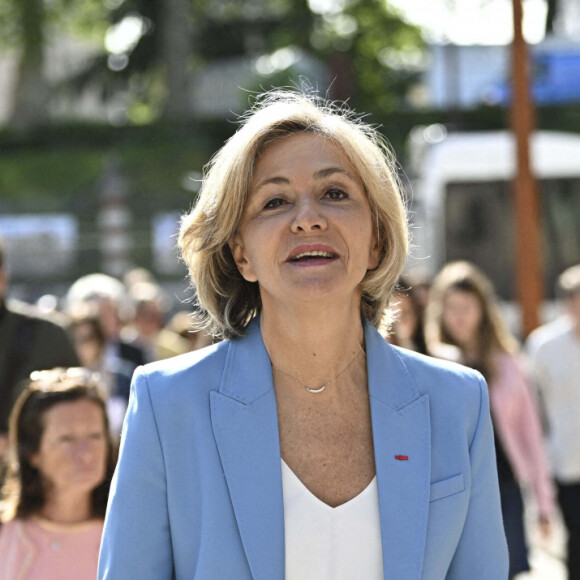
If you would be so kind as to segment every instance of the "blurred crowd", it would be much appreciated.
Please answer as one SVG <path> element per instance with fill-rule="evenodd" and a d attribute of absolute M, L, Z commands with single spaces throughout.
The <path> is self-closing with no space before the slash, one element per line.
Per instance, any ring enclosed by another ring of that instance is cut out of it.
<path fill-rule="evenodd" d="M 101 273 L 84 276 L 72 284 L 58 309 L 40 311 L 39 307 L 8 300 L 8 282 L 0 246 L 0 522 L 0 576 L 42 578 L 46 571 L 74 570 L 74 579 L 94 578 L 108 490 L 135 367 L 208 346 L 213 338 L 194 326 L 191 309 L 176 311 L 151 273 L 141 268 L 128 272 L 122 281 Z M 549 538 L 556 511 L 561 514 L 567 530 L 568 578 L 580 580 L 580 382 L 580 265 L 564 271 L 557 282 L 563 307 L 562 317 L 534 331 L 522 346 L 508 329 L 490 280 L 477 267 L 466 261 L 447 264 L 433 280 L 401 279 L 381 329 L 386 340 L 399 347 L 472 367 L 483 374 L 489 387 L 504 524 L 510 552 L 510 579 L 530 569 L 524 517 L 525 510 L 533 509 L 541 538 Z M 532 497 L 532 508 L 525 504 Z"/>
<path fill-rule="evenodd" d="M 386 339 L 396 345 L 474 368 L 484 376 L 489 386 L 491 415 L 495 433 L 495 445 L 502 513 L 510 557 L 510 579 L 529 571 L 529 539 L 525 534 L 524 499 L 529 500 L 527 508 L 536 513 L 537 535 L 544 541 L 550 539 L 557 510 L 565 523 L 567 541 L 565 563 L 569 580 L 580 580 L 580 382 L 580 265 L 569 268 L 558 277 L 557 290 L 562 306 L 561 317 L 533 331 L 522 346 L 509 329 L 490 280 L 473 264 L 464 261 L 447 264 L 433 280 L 401 280 L 395 300 L 398 313 L 393 322 L 391 314 L 384 320 L 383 331 Z"/>
<path fill-rule="evenodd" d="M 191 309 L 177 310 L 148 270 L 136 269 L 128 272 L 123 281 L 101 273 L 87 275 L 74 282 L 61 300 L 53 300 L 60 308 L 47 309 L 45 299 L 35 306 L 10 299 L 4 252 L 0 246 L 0 578 L 44 579 L 50 577 L 65 577 L 77 580 L 94 579 L 107 499 L 123 422 L 129 398 L 132 374 L 137 366 L 204 347 L 212 343 L 212 338 L 202 330 L 194 329 Z"/>

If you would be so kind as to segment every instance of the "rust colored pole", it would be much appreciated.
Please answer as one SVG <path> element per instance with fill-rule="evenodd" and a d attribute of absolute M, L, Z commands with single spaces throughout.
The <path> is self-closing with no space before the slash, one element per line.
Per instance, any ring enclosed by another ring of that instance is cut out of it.
<path fill-rule="evenodd" d="M 514 32 L 512 63 L 512 87 L 511 118 L 512 130 L 515 136 L 517 156 L 516 174 L 513 184 L 514 204 L 516 223 L 516 258 L 517 294 L 522 314 L 522 336 L 526 336 L 539 325 L 539 311 L 543 298 L 543 279 L 541 263 L 539 204 L 537 183 L 532 171 L 530 160 L 530 137 L 534 128 L 534 113 L 529 91 L 527 52 L 522 30 L 523 9 L 521 0 L 513 0 Z"/>

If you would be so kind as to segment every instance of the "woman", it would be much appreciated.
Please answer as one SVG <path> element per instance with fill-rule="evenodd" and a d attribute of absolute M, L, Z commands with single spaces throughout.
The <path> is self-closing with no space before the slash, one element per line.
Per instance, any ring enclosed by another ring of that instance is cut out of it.
<path fill-rule="evenodd" d="M 540 532 L 545 538 L 550 532 L 550 517 L 554 508 L 553 491 L 543 451 L 540 421 L 519 356 L 517 343 L 509 333 L 499 311 L 491 283 L 478 268 L 468 262 L 455 262 L 446 266 L 434 280 L 426 317 L 426 331 L 429 349 L 435 354 L 445 345 L 456 346 L 461 362 L 479 370 L 487 380 L 489 386 L 492 418 L 497 436 L 495 440 L 502 510 L 510 557 L 510 578 L 521 572 L 529 570 L 524 532 L 523 509 L 519 483 L 530 484 L 537 501 Z"/>
<path fill-rule="evenodd" d="M 193 351 L 211 345 L 213 341 L 211 335 L 206 332 L 199 329 L 192 328 L 192 313 L 188 310 L 176 312 L 169 321 L 166 327 L 169 330 L 177 334 L 186 340 L 188 345 L 188 351 Z"/>
<path fill-rule="evenodd" d="M 72 578 L 82 580 L 95 578 L 106 503 L 113 466 L 113 455 L 104 403 L 93 380 L 80 367 L 33 373 L 30 383 L 18 399 L 10 418 L 10 459 L 8 476 L 4 490 L 2 517 L 3 524 L 0 528 L 0 577 L 17 580 L 45 580 L 49 578 Z"/>
<path fill-rule="evenodd" d="M 375 329 L 407 255 L 407 224 L 393 163 L 375 130 L 344 113 L 301 95 L 283 92 L 264 95 L 238 131 L 218 153 L 208 169 L 196 208 L 181 222 L 180 245 L 191 274 L 206 326 L 227 339 L 216 345 L 138 370 L 134 379 L 117 475 L 111 496 L 99 566 L 100 579 L 333 579 L 506 578 L 507 565 L 485 384 L 478 374 L 390 347 Z"/>
<path fill-rule="evenodd" d="M 422 354 L 426 354 L 426 347 L 424 335 L 424 326 L 423 322 L 424 314 L 424 309 L 415 291 L 414 287 L 410 286 L 405 279 L 401 278 L 398 283 L 395 291 L 393 295 L 393 302 L 397 310 L 395 319 L 391 321 L 391 314 L 388 309 L 385 317 L 382 330 L 387 340 L 392 344 L 418 352 Z"/>

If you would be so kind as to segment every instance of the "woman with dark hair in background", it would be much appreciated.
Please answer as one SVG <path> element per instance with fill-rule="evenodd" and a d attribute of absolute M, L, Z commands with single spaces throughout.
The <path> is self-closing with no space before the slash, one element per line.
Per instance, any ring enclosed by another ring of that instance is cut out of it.
<path fill-rule="evenodd" d="M 19 397 L 10 417 L 8 474 L 3 490 L 0 535 L 0 579 L 44 580 L 48 578 L 73 578 L 77 580 L 95 580 L 98 555 L 109 487 L 114 465 L 114 456 L 104 401 L 99 394 L 95 376 L 80 368 L 34 372 L 27 387 Z"/>
<path fill-rule="evenodd" d="M 389 320 L 391 314 L 387 313 L 386 317 L 384 330 L 387 340 L 392 344 L 418 352 L 425 355 L 427 352 L 424 334 L 424 308 L 415 291 L 405 278 L 401 277 L 398 281 L 392 301 L 396 311 L 393 321 Z"/>
<path fill-rule="evenodd" d="M 458 361 L 480 371 L 489 383 L 491 414 L 495 429 L 495 441 L 502 510 L 510 557 L 510 578 L 529 569 L 524 531 L 523 506 L 519 484 L 531 484 L 537 503 L 540 531 L 545 538 L 550 532 L 550 517 L 554 508 L 554 494 L 543 450 L 540 420 L 520 358 L 517 342 L 509 332 L 499 310 L 491 282 L 477 267 L 467 262 L 456 262 L 446 265 L 433 281 L 426 313 L 426 336 L 428 349 L 434 356 L 447 356 L 454 351 Z"/>

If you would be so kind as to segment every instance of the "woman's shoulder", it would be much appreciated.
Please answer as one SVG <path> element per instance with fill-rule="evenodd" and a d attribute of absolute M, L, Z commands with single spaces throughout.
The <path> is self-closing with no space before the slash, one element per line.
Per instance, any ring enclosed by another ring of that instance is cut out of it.
<path fill-rule="evenodd" d="M 154 378 L 161 381 L 164 378 L 171 379 L 174 377 L 189 373 L 193 374 L 207 372 L 211 372 L 212 366 L 223 366 L 227 352 L 229 341 L 225 340 L 205 347 L 200 349 L 150 363 L 144 365 L 138 369 L 140 373 L 150 378 Z"/>
<path fill-rule="evenodd" d="M 30 543 L 25 530 L 25 521 L 18 519 L 12 519 L 1 524 L 0 529 L 0 562 L 7 561 L 9 556 L 12 559 L 17 555 L 23 556 L 25 551 Z"/>
<path fill-rule="evenodd" d="M 18 525 L 19 520 L 13 519 L 4 522 L 0 522 L 0 540 L 14 534 L 17 529 L 19 524 Z"/>
<path fill-rule="evenodd" d="M 133 376 L 133 388 L 139 390 L 144 384 L 152 392 L 158 393 L 175 392 L 181 389 L 191 390 L 193 384 L 198 390 L 206 387 L 210 390 L 215 387 L 216 382 L 219 383 L 223 370 L 229 344 L 229 341 L 224 341 L 201 349 L 151 363 L 137 368 Z"/>
<path fill-rule="evenodd" d="M 417 374 L 423 379 L 428 379 L 427 383 L 439 384 L 439 382 L 443 382 L 462 383 L 466 381 L 470 383 L 475 383 L 483 379 L 480 373 L 456 361 L 454 356 L 443 357 L 426 355 L 392 346 L 396 354 L 407 368 L 411 374 Z"/>
<path fill-rule="evenodd" d="M 413 352 L 403 349 L 392 347 L 395 353 L 412 379 L 419 393 L 428 395 L 433 405 L 442 405 L 450 409 L 463 410 L 470 408 L 475 411 L 479 409 L 481 399 L 487 392 L 486 382 L 480 373 L 459 363 Z"/>
<path fill-rule="evenodd" d="M 467 440 L 472 441 L 481 419 L 489 411 L 489 395 L 486 383 L 483 377 L 479 372 L 457 363 L 398 349 L 395 353 L 401 360 L 421 396 L 427 395 L 429 401 L 431 424 L 434 433 L 451 433 L 458 437 L 465 433 Z"/>

